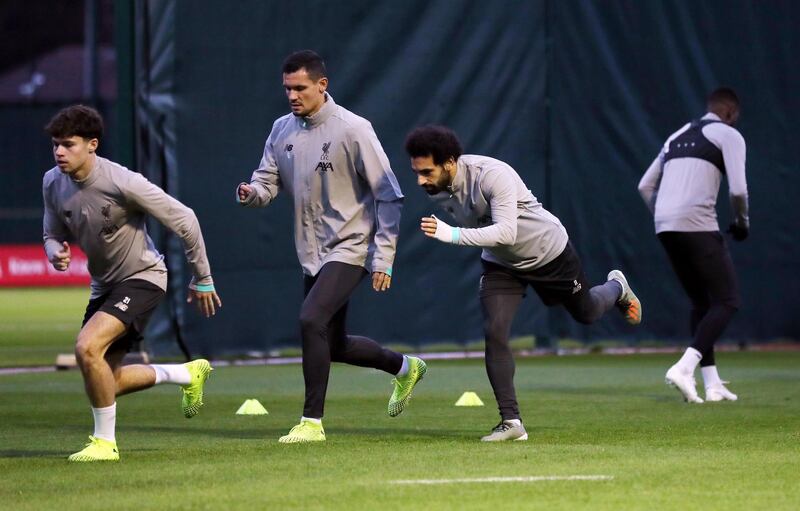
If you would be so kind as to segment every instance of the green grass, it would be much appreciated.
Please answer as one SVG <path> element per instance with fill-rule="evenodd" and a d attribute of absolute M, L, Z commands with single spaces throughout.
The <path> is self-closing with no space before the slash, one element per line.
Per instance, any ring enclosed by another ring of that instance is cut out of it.
<path fill-rule="evenodd" d="M 8 367 L 38 365 L 53 365 L 58 353 L 73 353 L 76 335 L 79 330 L 89 295 L 88 287 L 67 288 L 0 289 L 0 366 Z"/>
<path fill-rule="evenodd" d="M 659 509 L 702 510 L 800 509 L 797 479 L 800 461 L 800 353 L 719 353 L 721 372 L 741 398 L 737 403 L 686 405 L 663 382 L 663 374 L 675 356 L 606 356 L 552 357 L 518 360 L 516 382 L 530 441 L 487 445 L 476 440 L 497 422 L 496 410 L 481 361 L 432 362 L 407 411 L 394 420 L 386 415 L 389 376 L 375 371 L 336 365 L 332 372 L 325 421 L 328 442 L 314 445 L 280 445 L 276 439 L 296 423 L 301 410 L 303 390 L 300 366 L 217 368 L 208 384 L 205 408 L 196 419 L 182 419 L 177 387 L 163 386 L 119 399 L 118 438 L 122 459 L 118 464 L 70 465 L 64 457 L 83 446 L 92 421 L 78 372 L 0 376 L 0 509 L 347 509 L 502 509 L 593 510 Z M 392 480 L 542 475 L 610 475 L 614 480 L 404 486 L 389 484 Z M 233 413 L 246 398 L 259 398 L 271 414 L 244 418 Z M 452 405 L 464 390 L 475 390 L 488 405 L 480 408 L 457 408 Z"/>

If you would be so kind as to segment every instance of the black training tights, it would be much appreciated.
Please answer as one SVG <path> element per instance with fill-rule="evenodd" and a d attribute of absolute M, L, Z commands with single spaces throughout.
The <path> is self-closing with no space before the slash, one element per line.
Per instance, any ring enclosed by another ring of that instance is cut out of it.
<path fill-rule="evenodd" d="M 382 347 L 372 339 L 346 334 L 346 317 L 349 298 L 367 272 L 363 267 L 337 262 L 331 262 L 324 265 L 317 275 L 305 277 L 305 299 L 301 308 L 300 317 L 303 357 L 302 361 L 306 392 L 303 416 L 311 418 L 322 418 L 331 362 L 341 362 L 353 365 L 379 369 L 391 374 L 399 372 L 403 362 L 402 355 Z"/>
<path fill-rule="evenodd" d="M 738 286 L 732 260 L 724 239 L 719 232 L 661 232 L 658 236 L 683 287 L 692 302 L 692 309 L 690 315 L 690 327 L 693 340 L 691 346 L 703 355 L 699 364 L 703 367 L 715 365 L 714 345 L 730 322 L 740 305 Z"/>

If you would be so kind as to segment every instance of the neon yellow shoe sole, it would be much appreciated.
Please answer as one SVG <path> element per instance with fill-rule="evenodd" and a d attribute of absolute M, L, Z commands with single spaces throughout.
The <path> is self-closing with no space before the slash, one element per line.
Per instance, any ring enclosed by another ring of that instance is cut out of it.
<path fill-rule="evenodd" d="M 119 461 L 119 454 L 116 443 L 103 439 L 90 436 L 89 440 L 84 449 L 69 456 L 68 459 L 71 462 L 85 462 L 108 461 Z"/>
<path fill-rule="evenodd" d="M 191 382 L 181 387 L 183 392 L 182 401 L 182 410 L 186 418 L 191 418 L 197 415 L 203 404 L 204 385 L 213 369 L 207 359 L 198 359 L 184 364 L 191 376 Z"/>
<path fill-rule="evenodd" d="M 408 357 L 409 371 L 405 376 L 393 378 L 394 389 L 388 404 L 388 412 L 389 416 L 394 417 L 398 416 L 405 408 L 410 400 L 411 394 L 414 388 L 423 378 L 427 370 L 427 366 L 424 361 L 416 357 Z"/>

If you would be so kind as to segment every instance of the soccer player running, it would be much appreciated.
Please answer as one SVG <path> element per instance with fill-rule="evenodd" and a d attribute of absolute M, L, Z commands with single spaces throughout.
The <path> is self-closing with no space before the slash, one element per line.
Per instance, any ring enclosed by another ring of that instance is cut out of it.
<path fill-rule="evenodd" d="M 301 422 L 278 440 L 282 443 L 325 441 L 322 421 L 331 361 L 379 369 L 396 376 L 388 407 L 389 416 L 396 416 L 403 412 L 414 387 L 426 373 L 426 364 L 419 358 L 405 356 L 382 347 L 372 339 L 347 334 L 345 328 L 349 298 L 368 271 L 372 274 L 372 288 L 379 293 L 388 290 L 391 284 L 403 196 L 386 156 L 370 123 L 335 103 L 327 92 L 328 80 L 323 60 L 313 51 L 305 50 L 290 54 L 283 63 L 283 84 L 292 112 L 277 119 L 266 141 L 262 158 L 249 183 L 241 183 L 237 188 L 237 199 L 243 206 L 260 207 L 268 206 L 282 189 L 288 192 L 293 199 L 295 246 L 304 275 L 304 298 L 300 314 L 305 400 Z"/>
<path fill-rule="evenodd" d="M 748 195 L 745 173 L 746 146 L 742 136 L 733 126 L 738 119 L 740 110 L 738 96 L 730 88 L 719 88 L 710 94 L 707 101 L 707 114 L 686 124 L 668 138 L 659 154 L 644 174 L 638 186 L 640 194 L 654 215 L 656 233 L 667 254 L 680 282 L 691 301 L 690 326 L 693 341 L 678 362 L 666 372 L 666 382 L 679 390 L 688 403 L 703 403 L 697 392 L 694 373 L 699 362 L 705 386 L 706 401 L 737 401 L 737 396 L 728 390 L 719 376 L 715 360 L 714 345 L 740 306 L 741 301 L 732 260 L 725 240 L 719 230 L 715 206 L 723 174 L 727 176 L 733 219 L 728 231 L 735 241 L 743 241 L 749 234 Z"/>
<path fill-rule="evenodd" d="M 591 324 L 616 304 L 629 324 L 638 324 L 641 320 L 641 306 L 621 271 L 612 269 L 604 284 L 590 288 L 579 259 L 561 222 L 540 204 L 513 168 L 501 161 L 486 156 L 462 154 L 462 146 L 455 133 L 444 126 L 425 126 L 414 129 L 407 137 L 405 145 L 417 182 L 461 227 L 451 226 L 433 215 L 421 218 L 421 229 L 426 235 L 442 242 L 464 246 L 484 247 L 481 258 L 483 271 L 480 281 L 479 294 L 484 321 L 486 370 L 498 404 L 501 421 L 482 441 L 527 440 L 528 435 L 522 422 L 513 384 L 515 365 L 508 341 L 512 321 L 528 286 L 532 287 L 546 306 L 563 305 L 575 320 L 584 324 Z"/>
<path fill-rule="evenodd" d="M 222 304 L 214 288 L 200 227 L 193 211 L 165 193 L 142 176 L 96 154 L 103 132 L 103 120 L 96 110 L 80 104 L 64 108 L 52 118 L 44 130 L 51 136 L 56 167 L 45 173 L 43 180 L 44 217 L 43 224 L 44 249 L 55 270 L 66 271 L 71 261 L 70 243 L 77 243 L 88 256 L 88 268 L 91 275 L 91 295 L 76 343 L 75 352 L 94 417 L 94 432 L 85 448 L 69 457 L 72 462 L 117 461 L 119 457 L 115 434 L 117 396 L 142 390 L 163 382 L 181 385 L 183 414 L 188 418 L 195 416 L 202 405 L 204 383 L 212 369 L 207 360 L 199 359 L 185 364 L 163 365 L 121 365 L 122 359 L 133 343 L 140 339 L 152 311 L 164 297 L 167 283 L 167 268 L 147 232 L 145 220 L 148 213 L 181 238 L 193 273 L 187 302 L 194 302 L 207 318 Z"/>

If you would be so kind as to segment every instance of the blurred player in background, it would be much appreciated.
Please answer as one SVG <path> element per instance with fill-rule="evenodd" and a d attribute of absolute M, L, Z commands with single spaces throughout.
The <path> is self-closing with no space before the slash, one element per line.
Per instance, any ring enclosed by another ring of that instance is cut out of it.
<path fill-rule="evenodd" d="M 193 212 L 142 176 L 96 154 L 103 132 L 103 121 L 98 112 L 90 107 L 76 105 L 60 110 L 44 128 L 51 138 L 56 167 L 45 173 L 43 180 L 44 215 L 43 236 L 46 254 L 55 269 L 64 271 L 69 267 L 71 255 L 70 243 L 76 243 L 88 255 L 88 268 L 91 275 L 91 296 L 77 340 L 75 350 L 94 418 L 94 432 L 85 448 L 69 457 L 73 462 L 116 461 L 120 459 L 115 437 L 116 396 L 138 391 L 164 382 L 181 385 L 183 414 L 188 418 L 195 416 L 203 404 L 203 386 L 212 369 L 208 361 L 201 359 L 184 364 L 166 365 L 121 365 L 122 360 L 132 344 L 140 339 L 152 311 L 164 297 L 167 283 L 167 268 L 147 232 L 145 220 L 149 213 L 183 240 L 187 259 L 193 271 L 187 302 L 194 302 L 207 318 L 222 304 L 215 290 L 199 224 Z"/>
<path fill-rule="evenodd" d="M 243 206 L 260 207 L 268 206 L 282 189 L 290 194 L 294 205 L 294 226 L 296 250 L 305 276 L 305 297 L 300 314 L 304 377 L 306 391 L 304 408 L 300 423 L 278 441 L 282 443 L 325 441 L 322 421 L 331 361 L 379 369 L 394 375 L 394 390 L 388 404 L 388 414 L 395 417 L 403 411 L 414 387 L 426 373 L 426 364 L 419 358 L 405 356 L 382 347 L 372 339 L 346 334 L 346 316 L 350 297 L 364 277 L 370 272 L 373 290 L 380 292 L 390 289 L 403 197 L 388 160 L 370 123 L 335 103 L 327 92 L 328 80 L 323 60 L 314 51 L 304 50 L 289 55 L 283 63 L 283 84 L 292 112 L 277 119 L 266 142 L 262 158 L 249 183 L 242 183 L 236 188 L 237 199 Z"/>
<path fill-rule="evenodd" d="M 668 138 L 659 154 L 644 174 L 638 186 L 639 192 L 654 216 L 656 232 L 684 289 L 691 300 L 690 326 L 693 342 L 678 362 L 666 372 L 666 381 L 677 388 L 689 403 L 703 403 L 696 390 L 694 372 L 699 363 L 704 382 L 706 401 L 737 400 L 737 396 L 727 389 L 718 374 L 714 353 L 714 345 L 728 325 L 741 303 L 737 280 L 728 247 L 718 225 L 715 207 L 723 175 L 727 176 L 733 219 L 728 231 L 736 242 L 745 240 L 749 233 L 748 193 L 745 175 L 746 146 L 743 137 L 733 126 L 738 121 L 740 110 L 739 99 L 734 91 L 728 88 L 720 88 L 709 94 L 706 115 L 686 124 Z"/>
<path fill-rule="evenodd" d="M 442 126 L 425 126 L 413 130 L 406 139 L 406 148 L 419 186 L 463 227 L 453 227 L 434 216 L 421 218 L 421 229 L 426 235 L 442 242 L 464 246 L 483 247 L 481 261 L 483 268 L 479 293 L 484 322 L 486 369 L 499 407 L 501 421 L 483 441 L 525 440 L 529 437 L 522 423 L 513 382 L 515 367 L 512 353 L 508 343 L 511 325 L 528 285 L 532 287 L 547 306 L 563 305 L 573 318 L 582 324 L 592 324 L 616 304 L 629 324 L 638 324 L 641 320 L 641 305 L 621 271 L 612 270 L 603 284 L 591 288 L 565 229 L 557 218 L 541 206 L 513 168 L 501 161 L 486 156 L 462 154 L 461 144 L 454 131 Z"/>

